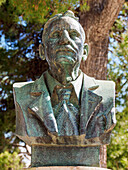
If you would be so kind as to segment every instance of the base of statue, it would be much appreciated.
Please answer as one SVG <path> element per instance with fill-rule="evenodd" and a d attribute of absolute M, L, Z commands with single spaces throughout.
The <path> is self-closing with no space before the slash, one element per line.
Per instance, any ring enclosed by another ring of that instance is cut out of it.
<path fill-rule="evenodd" d="M 96 167 L 100 167 L 100 146 L 90 147 L 85 147 L 67 146 L 58 146 L 60 145 L 54 146 L 47 146 L 37 145 L 33 145 L 32 148 L 31 167 L 35 167 L 52 166 L 87 166 Z"/>
<path fill-rule="evenodd" d="M 78 166 L 50 166 L 48 167 L 36 167 L 24 169 L 25 170 L 108 170 L 110 169 L 96 167 L 92 167 Z"/>

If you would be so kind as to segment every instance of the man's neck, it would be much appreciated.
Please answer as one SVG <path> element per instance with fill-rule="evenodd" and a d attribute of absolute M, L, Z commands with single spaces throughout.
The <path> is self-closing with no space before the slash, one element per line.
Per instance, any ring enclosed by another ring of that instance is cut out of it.
<path fill-rule="evenodd" d="M 63 65 L 65 66 L 57 69 L 50 69 L 50 74 L 59 82 L 64 85 L 66 85 L 70 83 L 72 81 L 76 80 L 79 75 L 80 72 L 78 67 L 73 68 L 73 67 L 70 66 L 72 65 L 67 64 L 65 65 Z M 57 70 L 57 75 L 56 73 Z"/>

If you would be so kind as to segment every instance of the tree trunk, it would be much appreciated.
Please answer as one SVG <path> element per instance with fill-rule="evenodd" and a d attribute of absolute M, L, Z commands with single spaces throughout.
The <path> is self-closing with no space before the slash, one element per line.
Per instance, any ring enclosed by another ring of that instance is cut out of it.
<path fill-rule="evenodd" d="M 89 11 L 83 12 L 79 12 L 80 20 L 80 22 L 83 27 L 85 31 L 86 37 L 86 43 L 88 43 L 89 47 L 89 53 L 88 57 L 86 61 L 81 63 L 81 67 L 82 71 L 86 73 L 88 75 L 96 78 L 97 79 L 106 79 L 107 75 L 108 48 L 109 40 L 109 31 L 118 15 L 123 3 L 124 3 L 124 0 L 87 0 L 87 4 L 89 7 Z M 100 159 L 101 157 L 100 166 L 106 168 L 107 166 L 107 151 L 106 153 L 107 147 L 105 146 L 101 146 L 100 153 Z M 81 0 L 81 6 L 83 2 Z"/>

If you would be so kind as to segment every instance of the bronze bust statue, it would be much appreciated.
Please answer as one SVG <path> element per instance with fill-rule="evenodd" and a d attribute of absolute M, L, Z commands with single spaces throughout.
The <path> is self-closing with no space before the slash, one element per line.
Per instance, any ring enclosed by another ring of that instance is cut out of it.
<path fill-rule="evenodd" d="M 70 10 L 65 13 L 56 15 L 48 21 L 45 25 L 42 37 L 42 43 L 39 47 L 40 55 L 41 59 L 46 59 L 49 65 L 49 70 L 43 73 L 41 77 L 35 81 L 30 82 L 16 83 L 14 85 L 14 91 L 16 111 L 16 135 L 21 139 L 30 145 L 53 146 L 57 146 L 82 147 L 87 149 L 87 146 L 99 146 L 103 144 L 108 144 L 110 140 L 110 134 L 116 123 L 115 118 L 114 106 L 115 86 L 113 81 L 97 80 L 84 74 L 79 68 L 80 66 L 81 60 L 86 60 L 88 52 L 88 44 L 84 44 L 85 38 L 85 34 L 83 29 L 78 20 Z M 86 159 L 84 163 L 77 163 L 81 165 L 93 165 L 98 163 L 88 163 L 87 163 Z M 33 163 L 33 167 L 39 165 L 43 166 L 44 164 Z M 69 165 L 65 163 L 61 165 Z M 32 151 L 32 152 L 34 156 L 34 151 Z"/>

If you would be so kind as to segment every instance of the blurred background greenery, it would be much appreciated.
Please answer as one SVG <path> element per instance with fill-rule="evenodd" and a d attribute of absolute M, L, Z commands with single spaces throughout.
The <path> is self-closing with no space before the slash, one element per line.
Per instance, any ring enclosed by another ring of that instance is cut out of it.
<path fill-rule="evenodd" d="M 14 106 L 12 86 L 14 82 L 21 82 L 34 80 L 40 76 L 42 72 L 48 68 L 47 62 L 40 60 L 38 48 L 41 41 L 41 35 L 43 31 L 43 27 L 47 20 L 57 13 L 64 12 L 69 9 L 73 11 L 78 17 L 90 10 L 90 8 L 85 0 L 81 1 L 75 0 L 70 0 L 66 1 L 62 0 L 19 0 L 21 1 L 13 0 L 0 0 L 0 95 L 1 102 L 0 105 L 0 169 L 3 170 L 20 169 L 26 164 L 23 160 L 24 156 L 28 157 L 30 154 L 26 144 L 21 141 L 14 135 L 15 131 L 15 110 Z M 108 63 L 107 68 L 107 79 L 112 80 L 116 82 L 116 96 L 117 124 L 112 133 L 112 137 L 111 144 L 107 148 L 107 166 L 114 170 L 119 169 L 121 170 L 128 169 L 128 54 L 128 16 L 128 3 L 127 0 L 124 3 L 120 12 L 117 19 L 113 23 L 113 25 L 109 32 Z"/>

